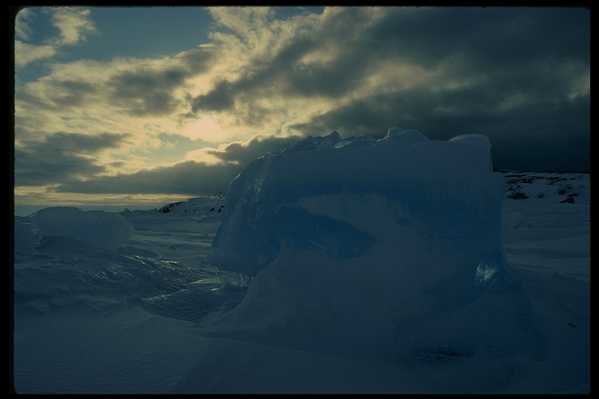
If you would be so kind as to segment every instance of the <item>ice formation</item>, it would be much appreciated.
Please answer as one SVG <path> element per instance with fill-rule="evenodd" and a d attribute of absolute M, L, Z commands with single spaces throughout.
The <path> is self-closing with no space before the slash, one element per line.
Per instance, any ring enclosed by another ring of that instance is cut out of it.
<path fill-rule="evenodd" d="M 430 141 L 418 131 L 393 128 L 382 140 L 342 140 L 336 132 L 324 137 L 310 137 L 282 153 L 260 157 L 233 181 L 226 199 L 224 221 L 215 241 L 213 260 L 226 268 L 253 274 L 277 256 L 283 241 L 295 246 L 325 247 L 329 250 L 338 245 L 343 251 L 368 247 L 367 243 L 375 239 L 367 227 L 357 228 L 356 222 L 349 220 L 348 204 L 362 201 L 364 196 L 374 195 L 393 203 L 390 210 L 398 220 L 388 232 L 401 227 L 400 219 L 424 224 L 432 234 L 445 235 L 472 246 L 472 239 L 488 241 L 481 250 L 501 256 L 500 226 L 502 191 L 501 177 L 492 173 L 490 151 L 479 144 L 489 143 L 483 135 L 461 136 L 448 142 Z M 370 227 L 376 229 L 381 224 L 368 216 L 380 205 L 364 203 L 351 211 L 351 216 L 371 220 Z M 338 205 L 324 211 L 310 209 L 320 197 L 321 205 L 331 201 Z M 327 246 L 321 241 L 334 240 Z M 342 213 L 332 216 L 331 212 Z"/>
<path fill-rule="evenodd" d="M 521 293 L 504 266 L 501 223 L 503 181 L 500 175 L 493 173 L 489 141 L 482 135 L 466 135 L 447 141 L 433 141 L 415 130 L 390 129 L 385 139 L 342 139 L 336 132 L 324 137 L 309 138 L 278 154 L 270 154 L 255 160 L 233 181 L 226 197 L 224 219 L 215 239 L 211 259 L 223 268 L 254 276 L 244 300 L 212 325 L 218 333 L 297 348 L 365 356 L 408 357 L 446 352 L 465 358 L 482 353 L 493 356 L 540 351 L 527 300 Z"/>
<path fill-rule="evenodd" d="M 116 213 L 100 211 L 83 211 L 73 207 L 49 207 L 36 212 L 32 217 L 33 222 L 42 237 L 59 237 L 84 243 L 93 247 L 108 249 L 114 249 L 125 243 L 129 239 L 133 229 L 129 222 L 122 216 Z"/>

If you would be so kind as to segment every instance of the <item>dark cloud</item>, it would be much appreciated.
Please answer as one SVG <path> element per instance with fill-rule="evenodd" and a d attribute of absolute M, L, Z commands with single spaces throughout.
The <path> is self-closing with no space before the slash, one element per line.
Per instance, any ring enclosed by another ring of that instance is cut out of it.
<path fill-rule="evenodd" d="M 472 8 L 423 8 L 414 10 L 394 9 L 364 32 L 353 45 L 355 54 L 365 59 L 404 62 L 430 69 L 436 68 L 444 72 L 441 79 L 411 89 L 372 94 L 319 116 L 307 123 L 293 125 L 297 132 L 305 134 L 319 134 L 335 129 L 345 134 L 368 134 L 381 135 L 390 126 L 415 127 L 434 138 L 444 139 L 466 131 L 476 131 L 489 135 L 494 143 L 496 166 L 504 168 L 549 170 L 589 170 L 589 97 L 580 93 L 581 82 L 590 76 L 589 53 L 589 13 L 582 9 L 506 8 L 496 9 Z M 453 81 L 458 82 L 455 88 L 441 87 Z M 460 86 L 460 82 L 469 79 L 473 81 Z M 326 84 L 322 90 L 330 90 Z M 578 89 L 578 96 L 572 93 Z"/>
<path fill-rule="evenodd" d="M 178 102 L 173 93 L 175 89 L 181 86 L 186 78 L 187 74 L 186 69 L 177 67 L 161 71 L 142 69 L 124 72 L 111 78 L 107 84 L 115 104 L 119 105 L 133 115 L 144 115 L 148 114 L 161 115 L 172 112 L 177 106 Z"/>
<path fill-rule="evenodd" d="M 107 83 L 107 87 L 115 103 L 132 115 L 138 116 L 147 115 L 162 115 L 172 113 L 180 103 L 174 94 L 175 90 L 184 86 L 186 79 L 207 71 L 211 67 L 214 54 L 213 48 L 197 48 L 183 53 L 178 56 L 176 65 L 165 69 L 154 69 L 141 67 L 134 70 L 123 72 L 112 77 Z"/>
<path fill-rule="evenodd" d="M 54 111 L 84 105 L 93 96 L 117 106 L 127 113 L 134 116 L 153 115 L 163 115 L 171 113 L 185 100 L 178 99 L 175 95 L 175 90 L 185 87 L 186 80 L 192 77 L 205 72 L 212 67 L 214 58 L 214 49 L 199 47 L 179 54 L 170 61 L 171 66 L 166 67 L 162 66 L 155 67 L 139 66 L 131 70 L 116 73 L 104 83 L 96 83 L 83 80 L 67 80 L 54 78 L 50 75 L 39 82 L 43 84 L 42 97 L 38 86 L 34 89 L 19 87 L 15 94 L 15 99 L 34 107 Z"/>
<path fill-rule="evenodd" d="M 232 84 L 226 81 L 221 81 L 215 85 L 215 88 L 205 95 L 200 95 L 193 100 L 192 107 L 192 112 L 197 112 L 198 110 L 219 111 L 227 110 L 233 107 L 234 88 Z"/>
<path fill-rule="evenodd" d="M 69 107 L 81 105 L 89 95 L 94 94 L 97 90 L 96 86 L 90 83 L 81 81 L 76 81 L 58 80 L 56 81 L 51 81 L 50 86 L 52 90 L 49 97 L 55 107 Z"/>
<path fill-rule="evenodd" d="M 481 133 L 487 135 L 492 143 L 496 167 L 504 169 L 557 170 L 578 171 L 589 170 L 589 97 L 585 96 L 557 101 L 551 100 L 530 102 L 512 109 L 501 110 L 492 90 L 484 95 L 473 95 L 472 88 L 436 93 L 420 90 L 382 94 L 359 100 L 319 116 L 309 123 L 294 125 L 295 129 L 306 134 L 319 134 L 335 129 L 345 136 L 360 135 L 382 136 L 388 127 L 395 126 L 418 129 L 432 139 L 446 140 L 459 134 L 470 133 Z"/>
<path fill-rule="evenodd" d="M 60 185 L 57 190 L 63 192 L 92 193 L 114 193 L 121 194 L 128 193 L 181 194 L 196 195 L 217 193 L 226 191 L 230 182 L 246 165 L 254 159 L 265 154 L 279 151 L 298 140 L 297 137 L 280 138 L 268 137 L 264 138 L 258 137 L 245 144 L 233 143 L 221 151 L 208 151 L 212 154 L 222 159 L 224 163 L 212 165 L 193 161 L 189 161 L 178 163 L 172 166 L 143 170 L 135 173 L 98 177 L 86 180 L 70 181 Z M 168 140 L 173 139 L 173 135 L 164 137 Z"/>
<path fill-rule="evenodd" d="M 20 186 L 43 185 L 55 183 L 80 175 L 91 175 L 99 173 L 105 169 L 102 166 L 98 165 L 90 158 L 74 154 L 65 153 L 60 155 L 60 159 L 47 156 L 51 154 L 38 154 L 16 148 L 15 151 L 15 185 Z"/>
<path fill-rule="evenodd" d="M 145 193 L 184 194 L 193 195 L 222 192 L 226 191 L 228 184 L 239 172 L 239 166 L 230 164 L 208 165 L 191 161 L 186 161 L 173 166 L 144 170 L 131 174 L 124 174 L 113 176 L 98 177 L 87 181 L 74 181 L 61 184 L 56 190 L 60 192 L 95 193 L 115 193 L 126 194 Z"/>
<path fill-rule="evenodd" d="M 68 152 L 91 154 L 95 153 L 101 150 L 115 147 L 124 141 L 128 136 L 127 134 L 115 133 L 104 133 L 91 135 L 76 133 L 64 133 L 60 132 L 47 136 L 45 140 L 40 142 L 25 142 L 26 148 L 38 151 L 43 150 L 47 151 Z"/>
<path fill-rule="evenodd" d="M 368 29 L 360 36 L 359 43 L 369 55 L 397 56 L 403 60 L 423 65 L 433 66 L 446 59 L 455 57 L 464 59 L 464 66 L 500 68 L 507 65 L 517 68 L 531 60 L 548 59 L 575 59 L 586 61 L 588 57 L 589 14 L 585 9 L 504 7 L 496 8 L 468 7 L 446 7 L 442 8 L 424 8 L 408 10 L 399 8 L 393 9 Z"/>
<path fill-rule="evenodd" d="M 209 110 L 221 111 L 233 108 L 236 98 L 243 97 L 245 101 L 261 95 L 264 90 L 275 89 L 280 94 L 309 97 L 314 96 L 333 97 L 346 94 L 354 89 L 382 63 L 396 62 L 416 65 L 429 69 L 443 66 L 448 69 L 449 77 L 462 78 L 469 75 L 517 74 L 519 70 L 528 71 L 543 63 L 559 67 L 561 62 L 588 65 L 589 55 L 589 14 L 583 9 L 450 7 L 444 8 L 389 8 L 385 15 L 374 23 L 367 25 L 366 10 L 349 7 L 327 19 L 319 28 L 308 34 L 304 33 L 285 47 L 268 63 L 257 62 L 247 67 L 247 72 L 234 82 L 222 81 L 210 92 L 195 99 L 192 111 Z M 300 64 L 301 57 L 315 50 L 325 50 L 331 46 L 338 54 L 335 59 L 325 64 Z M 556 76 L 567 80 L 573 76 Z"/>
<path fill-rule="evenodd" d="M 210 69 L 213 64 L 215 53 L 215 49 L 211 47 L 197 47 L 193 49 L 186 51 L 178 55 L 178 60 L 180 60 L 182 65 L 187 71 L 189 75 L 194 75 L 205 72 Z"/>
<path fill-rule="evenodd" d="M 308 98 L 314 96 L 335 99 L 351 93 L 383 65 L 408 65 L 436 73 L 436 77 L 417 84 L 411 89 L 369 93 L 364 97 L 319 116 L 309 122 L 293 126 L 298 133 L 321 135 L 334 129 L 351 134 L 381 134 L 392 125 L 420 127 L 423 132 L 440 138 L 464 130 L 478 130 L 493 137 L 496 142 L 498 163 L 508 167 L 565 168 L 588 169 L 589 109 L 582 82 L 590 76 L 589 10 L 573 8 L 510 8 L 454 7 L 408 8 L 386 8 L 383 16 L 369 24 L 365 8 L 345 8 L 324 19 L 322 25 L 310 32 L 303 32 L 267 63 L 256 62 L 248 67 L 238 80 L 220 82 L 212 91 L 192 101 L 194 112 L 205 110 L 239 112 L 235 105 L 239 102 L 252 108 L 252 101 L 272 94 Z M 315 51 L 326 52 L 332 48 L 333 59 L 325 63 L 302 64 L 299 60 Z M 545 156 L 526 154 L 521 150 L 523 143 L 549 153 Z M 574 141 L 580 145 L 577 150 L 570 149 Z M 567 150 L 562 146 L 571 143 Z"/>
<path fill-rule="evenodd" d="M 192 102 L 192 112 L 205 111 L 225 111 L 234 107 L 234 102 L 237 97 L 242 95 L 251 96 L 259 94 L 262 91 L 274 88 L 274 82 L 280 82 L 282 78 L 292 70 L 297 59 L 305 54 L 317 44 L 314 39 L 302 37 L 297 37 L 293 42 L 285 47 L 271 60 L 267 63 L 262 61 L 257 61 L 257 63 L 244 71 L 243 76 L 235 82 L 231 82 L 224 80 L 218 82 L 211 91 L 206 94 L 196 97 Z"/>
<path fill-rule="evenodd" d="M 20 142 L 15 148 L 15 185 L 20 186 L 53 184 L 58 183 L 82 176 L 90 176 L 104 171 L 104 167 L 96 163 L 93 155 L 100 151 L 115 147 L 126 138 L 126 134 L 106 133 L 93 136 L 71 133 L 56 133 L 47 137 L 42 141 L 25 140 Z"/>

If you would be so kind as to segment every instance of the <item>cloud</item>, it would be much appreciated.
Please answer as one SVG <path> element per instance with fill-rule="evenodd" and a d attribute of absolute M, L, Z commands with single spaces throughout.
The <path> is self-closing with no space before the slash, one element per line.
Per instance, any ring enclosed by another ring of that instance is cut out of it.
<path fill-rule="evenodd" d="M 58 37 L 48 39 L 46 42 L 39 44 L 27 43 L 31 37 L 32 29 L 30 24 L 34 11 L 30 8 L 25 8 L 19 11 L 16 17 L 15 24 L 15 66 L 20 68 L 37 61 L 49 59 L 53 57 L 61 51 L 64 46 L 71 46 L 85 40 L 89 34 L 96 32 L 95 24 L 90 17 L 90 10 L 85 8 L 63 7 L 52 8 L 52 21 L 59 33 Z"/>
<path fill-rule="evenodd" d="M 57 187 L 57 191 L 94 194 L 150 193 L 199 195 L 225 192 L 233 178 L 251 161 L 264 154 L 279 151 L 298 140 L 298 137 L 256 137 L 243 143 L 234 143 L 226 146 L 220 150 L 205 150 L 209 154 L 221 160 L 219 162 L 209 163 L 190 160 L 163 167 L 146 169 L 133 173 L 98 177 L 85 180 L 74 180 L 66 182 Z M 179 140 L 173 135 L 162 136 L 167 140 Z"/>
<path fill-rule="evenodd" d="M 53 57 L 56 53 L 56 47 L 49 45 L 34 45 L 23 42 L 19 40 L 15 40 L 15 66 L 22 67 L 36 61 L 46 59 Z"/>
<path fill-rule="evenodd" d="M 56 184 L 77 177 L 95 175 L 104 171 L 104 166 L 98 164 L 95 159 L 95 155 L 101 151 L 116 147 L 125 140 L 126 134 L 108 133 L 92 136 L 81 134 L 73 134 L 59 132 L 49 136 L 40 141 L 24 140 L 15 148 L 15 185 L 19 186 Z"/>
<path fill-rule="evenodd" d="M 182 135 L 174 133 L 161 132 L 156 136 L 163 145 L 167 147 L 183 147 L 189 149 L 207 146 L 207 143 L 200 139 L 194 140 Z"/>
<path fill-rule="evenodd" d="M 419 7 L 355 8 L 328 8 L 316 17 L 298 18 L 287 28 L 295 34 L 280 40 L 273 53 L 261 58 L 250 58 L 234 78 L 222 79 L 192 101 L 192 113 L 217 112 L 223 115 L 235 115 L 241 124 L 263 127 L 265 122 L 281 113 L 281 107 L 304 106 L 293 121 L 286 120 L 286 126 L 296 133 L 323 134 L 341 125 L 352 126 L 354 132 L 380 131 L 383 121 L 404 120 L 408 121 L 426 119 L 433 113 L 460 114 L 464 121 L 477 119 L 501 109 L 503 118 L 513 119 L 523 109 L 535 104 L 540 111 L 544 103 L 564 103 L 566 97 L 590 91 L 579 83 L 589 78 L 589 13 L 582 9 L 538 8 L 434 8 Z M 251 38 L 277 32 L 279 22 L 266 19 L 228 18 L 225 25 L 248 42 Z M 392 98 L 394 102 L 382 104 L 380 98 Z M 335 121 L 338 125 L 326 125 L 326 120 Z"/>
<path fill-rule="evenodd" d="M 91 193 L 111 193 L 115 194 L 132 193 L 153 193 L 186 194 L 193 195 L 222 192 L 226 191 L 228 185 L 238 172 L 238 166 L 227 164 L 209 165 L 192 161 L 185 161 L 169 167 L 162 167 L 149 169 L 130 174 L 123 174 L 112 176 L 99 177 L 85 181 L 75 181 L 64 183 L 57 187 L 57 191 L 62 192 Z"/>
<path fill-rule="evenodd" d="M 133 115 L 158 114 L 158 115 L 167 114 L 173 111 L 177 107 L 178 102 L 172 95 L 173 90 L 182 84 L 186 75 L 184 70 L 180 68 L 171 68 L 161 71 L 154 71 L 141 69 L 132 71 L 129 71 L 116 75 L 109 80 L 108 86 L 115 102 L 120 105 Z"/>
<path fill-rule="evenodd" d="M 280 41 L 269 54 L 251 59 L 235 80 L 218 82 L 211 91 L 195 98 L 192 104 L 192 111 L 221 111 L 233 109 L 237 98 L 243 97 L 243 101 L 253 101 L 255 97 L 276 94 L 290 96 L 321 96 L 330 97 L 342 94 L 355 85 L 361 72 L 365 71 L 368 64 L 375 60 L 366 59 L 357 55 L 350 60 L 339 56 L 328 62 L 318 62 L 319 55 L 314 53 L 338 52 L 332 47 L 349 49 L 358 27 L 366 23 L 371 16 L 369 11 L 351 7 L 323 13 L 317 20 L 312 14 L 284 23 L 280 21 L 267 22 L 267 18 L 244 20 L 234 23 L 227 20 L 225 25 L 229 27 L 233 24 L 235 33 L 245 38 L 244 43 L 251 43 L 254 37 L 281 37 Z M 316 55 L 317 62 L 303 62 L 302 57 Z M 292 34 L 281 35 L 283 30 Z"/>
<path fill-rule="evenodd" d="M 493 144 L 494 165 L 502 169 L 589 171 L 589 95 L 581 96 L 570 99 L 565 96 L 558 101 L 550 98 L 544 101 L 525 101 L 515 108 L 501 109 L 501 90 L 497 87 L 497 91 L 489 90 L 484 97 L 475 89 L 456 89 L 445 92 L 431 93 L 423 89 L 382 94 L 359 100 L 321 115 L 308 123 L 291 126 L 305 134 L 336 130 L 345 136 L 360 135 L 382 136 L 388 127 L 395 126 L 418 129 L 433 139 L 446 140 L 459 134 L 476 132 L 487 135 Z"/>
<path fill-rule="evenodd" d="M 30 26 L 32 14 L 31 8 L 23 8 L 16 14 L 15 23 L 15 38 L 22 40 L 28 40 L 30 36 L 31 32 L 31 28 Z"/>
<path fill-rule="evenodd" d="M 221 81 L 216 84 L 215 88 L 205 95 L 201 95 L 194 99 L 192 106 L 192 111 L 196 112 L 200 110 L 217 111 L 221 111 L 231 109 L 233 106 L 233 99 L 234 95 L 233 86 L 230 82 L 225 81 Z"/>
<path fill-rule="evenodd" d="M 15 140 L 18 145 L 24 141 L 41 140 L 46 136 L 51 137 L 58 131 L 77 134 L 84 131 L 87 136 L 101 135 L 107 131 L 119 131 L 128 134 L 128 140 L 120 143 L 109 152 L 103 152 L 92 161 L 81 155 L 64 155 L 73 167 L 67 170 L 58 166 L 48 168 L 51 172 L 35 177 L 30 173 L 20 174 L 16 184 L 32 184 L 33 180 L 41 184 L 74 175 L 75 165 L 81 165 L 82 175 L 88 177 L 95 174 L 131 173 L 144 168 L 172 163 L 186 159 L 186 154 L 193 150 L 214 145 L 198 138 L 204 127 L 198 123 L 196 129 L 183 135 L 174 133 L 183 127 L 186 132 L 190 130 L 181 121 L 180 115 L 184 110 L 188 98 L 189 80 L 200 76 L 212 67 L 213 48 L 197 47 L 174 55 L 157 58 L 119 58 L 108 61 L 79 60 L 62 64 L 49 64 L 50 73 L 16 87 L 15 98 Z M 35 165 L 30 157 L 18 165 L 30 170 L 28 165 Z M 62 157 L 63 153 L 58 152 L 55 157 Z M 25 156 L 22 152 L 18 152 L 17 157 Z"/>
<path fill-rule="evenodd" d="M 172 56 L 151 59 L 116 59 L 109 61 L 100 61 L 82 60 L 64 64 L 52 64 L 50 73 L 17 89 L 16 100 L 23 106 L 33 105 L 37 111 L 49 110 L 56 114 L 63 112 L 71 112 L 73 108 L 93 108 L 93 112 L 98 112 L 98 105 L 116 112 L 124 112 L 135 117 L 167 115 L 185 108 L 189 94 L 185 91 L 188 80 L 209 70 L 211 65 L 214 49 L 198 47 Z"/>
<path fill-rule="evenodd" d="M 382 135 L 389 126 L 414 127 L 433 138 L 446 139 L 459 133 L 478 132 L 491 136 L 496 165 L 507 168 L 578 169 L 588 164 L 590 73 L 589 52 L 589 14 L 587 10 L 554 8 L 331 7 L 319 12 L 297 14 L 281 19 L 269 7 L 218 8 L 210 8 L 214 21 L 208 42 L 171 56 L 140 58 L 116 58 L 109 61 L 78 60 L 62 63 L 48 63 L 49 73 L 16 88 L 16 143 L 64 132 L 96 136 L 108 131 L 128 133 L 128 140 L 100 153 L 63 152 L 73 169 L 45 166 L 48 171 L 56 169 L 55 177 L 29 177 L 29 181 L 57 181 L 62 192 L 117 193 L 129 192 L 190 193 L 219 190 L 248 162 L 263 153 L 283 148 L 289 135 L 324 135 L 335 129 L 344 135 Z M 57 41 L 81 42 L 92 30 L 66 28 Z M 53 57 L 50 48 L 36 59 Z M 78 18 L 91 21 L 90 13 L 80 13 Z M 33 172 L 33 159 L 24 163 Z M 23 35 L 18 41 L 32 46 Z M 78 161 L 82 172 L 74 173 Z"/>
<path fill-rule="evenodd" d="M 97 91 L 97 89 L 95 85 L 89 82 L 72 80 L 57 80 L 49 82 L 49 86 L 52 90 L 51 98 L 54 105 L 61 108 L 78 106 L 84 103 L 85 99 Z"/>
<path fill-rule="evenodd" d="M 133 115 L 157 114 L 161 115 L 171 113 L 182 103 L 182 99 L 177 99 L 174 92 L 185 85 L 187 80 L 197 75 L 204 73 L 210 69 L 214 54 L 214 48 L 203 46 L 182 52 L 173 57 L 167 58 L 161 63 L 131 62 L 132 67 L 127 70 L 114 74 L 107 82 L 108 95 L 128 112 Z"/>
<path fill-rule="evenodd" d="M 180 161 L 184 159 L 195 160 L 188 157 L 188 155 L 195 150 L 204 149 L 212 145 L 200 139 L 192 139 L 186 136 L 174 133 L 161 132 L 159 133 L 150 135 L 150 139 L 147 146 L 131 150 L 131 153 L 142 157 L 158 164 L 163 163 L 170 163 Z"/>
<path fill-rule="evenodd" d="M 287 124 L 290 132 L 321 135 L 334 129 L 348 135 L 361 134 L 382 135 L 389 126 L 416 127 L 435 138 L 448 138 L 455 134 L 475 130 L 488 135 L 497 143 L 495 151 L 498 165 L 524 168 L 588 170 L 589 97 L 589 13 L 585 10 L 518 8 L 388 8 L 380 12 L 350 9 L 324 11 L 313 34 L 321 40 L 310 40 L 310 34 L 299 38 L 273 58 L 277 62 L 247 66 L 248 73 L 235 80 L 221 84 L 194 101 L 198 111 L 206 106 L 205 100 L 218 94 L 227 97 L 219 111 L 237 112 L 237 103 L 250 104 L 268 97 L 302 98 L 306 104 L 316 97 L 326 98 L 322 111 L 304 117 L 304 121 Z M 327 52 L 329 41 L 339 46 Z M 530 148 L 540 149 L 533 155 L 528 152 Z"/>
<path fill-rule="evenodd" d="M 15 94 L 15 100 L 18 106 L 23 107 L 31 107 L 38 111 L 50 110 L 56 113 L 70 109 L 84 104 L 84 98 L 96 91 L 102 79 L 82 79 L 75 73 L 60 73 L 50 72 L 50 73 L 33 81 L 27 82 L 17 87 Z M 64 101 L 63 98 L 71 98 L 73 101 Z M 56 70 L 57 66 L 54 64 L 49 67 Z M 93 69 L 89 72 L 95 72 Z"/>
<path fill-rule="evenodd" d="M 254 27 L 264 25 L 272 15 L 272 8 L 268 7 L 239 7 L 235 8 L 227 7 L 210 7 L 208 9 L 215 21 L 221 25 L 240 35 L 245 37 L 250 30 Z"/>
<path fill-rule="evenodd" d="M 162 115 L 171 113 L 187 100 L 176 97 L 176 90 L 183 87 L 187 80 L 210 69 L 214 50 L 208 47 L 198 47 L 178 54 L 174 57 L 168 58 L 161 64 L 148 65 L 143 62 L 138 63 L 132 62 L 132 67 L 127 70 L 114 74 L 106 83 L 107 94 L 114 102 L 131 115 L 140 116 L 149 114 Z"/>
<path fill-rule="evenodd" d="M 94 23 L 90 17 L 90 9 L 67 7 L 60 7 L 55 9 L 52 17 L 54 26 L 58 29 L 59 33 L 58 43 L 61 45 L 73 45 L 85 40 L 89 34 L 93 33 L 97 30 Z"/>

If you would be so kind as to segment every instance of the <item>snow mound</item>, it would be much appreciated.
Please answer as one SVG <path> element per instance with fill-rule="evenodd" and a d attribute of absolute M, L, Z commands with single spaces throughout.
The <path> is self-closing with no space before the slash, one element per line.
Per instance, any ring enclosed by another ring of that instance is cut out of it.
<path fill-rule="evenodd" d="M 14 232 L 14 246 L 16 252 L 27 252 L 38 246 L 41 238 L 38 230 L 29 217 L 19 217 L 15 217 Z"/>
<path fill-rule="evenodd" d="M 525 353 L 540 356 L 542 350 L 526 298 L 505 267 L 502 239 L 503 176 L 493 173 L 490 152 L 483 137 L 466 136 L 445 142 L 428 140 L 419 132 L 391 129 L 385 140 L 361 139 L 339 146 L 340 138 L 309 138 L 287 151 L 262 157 L 250 164 L 232 183 L 226 198 L 224 219 L 215 238 L 211 259 L 223 268 L 255 276 L 242 303 L 211 325 L 215 334 L 311 350 L 369 356 L 406 358 L 451 353 L 453 358 L 464 359 L 479 355 L 500 356 Z"/>
<path fill-rule="evenodd" d="M 32 217 L 33 222 L 39 231 L 42 237 L 62 237 L 79 241 L 97 248 L 110 249 L 115 249 L 129 240 L 133 230 L 129 222 L 121 214 L 101 211 L 85 211 L 72 207 L 53 207 L 43 209 L 35 213 Z"/>

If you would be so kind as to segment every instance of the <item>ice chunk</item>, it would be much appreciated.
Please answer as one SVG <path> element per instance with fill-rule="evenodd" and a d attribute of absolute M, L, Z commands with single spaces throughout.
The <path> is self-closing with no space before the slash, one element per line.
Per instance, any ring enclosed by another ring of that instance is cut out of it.
<path fill-rule="evenodd" d="M 449 140 L 449 142 L 464 143 L 472 145 L 476 145 L 488 150 L 492 147 L 489 140 L 486 136 L 479 134 L 465 134 L 456 136 Z"/>
<path fill-rule="evenodd" d="M 340 141 L 341 141 L 341 137 L 339 133 L 334 131 L 329 134 L 321 137 L 308 137 L 300 141 L 289 147 L 286 151 L 289 152 L 302 151 L 320 149 L 324 149 L 328 148 L 333 147 Z"/>
<path fill-rule="evenodd" d="M 376 193 L 400 204 L 418 220 L 428 225 L 436 234 L 447 235 L 466 234 L 477 239 L 489 238 L 492 242 L 500 242 L 498 228 L 502 195 L 502 178 L 489 171 L 490 153 L 477 151 L 475 146 L 460 145 L 453 142 L 419 141 L 407 146 L 400 140 L 368 141 L 356 146 L 316 148 L 313 137 L 298 143 L 300 150 L 296 147 L 278 154 L 264 156 L 251 163 L 232 183 L 226 198 L 224 219 L 215 239 L 212 260 L 228 268 L 252 275 L 273 259 L 279 251 L 283 237 L 279 234 L 277 222 L 284 206 L 295 207 L 303 197 L 338 194 L 342 195 Z M 358 212 L 366 215 L 373 210 L 365 207 Z"/>
<path fill-rule="evenodd" d="M 464 134 L 455 137 L 449 140 L 450 143 L 465 144 L 471 146 L 472 150 L 478 154 L 482 157 L 488 158 L 489 170 L 493 170 L 493 167 L 491 155 L 491 144 L 489 140 L 486 136 L 479 134 Z"/>
<path fill-rule="evenodd" d="M 334 148 L 342 148 L 351 144 L 353 142 L 350 140 L 343 140 L 334 145 Z"/>
<path fill-rule="evenodd" d="M 476 136 L 465 136 L 448 141 L 431 141 L 418 132 L 391 129 L 385 140 L 364 139 L 359 146 L 321 146 L 312 138 L 297 144 L 301 148 L 263 157 L 250 164 L 232 183 L 226 198 L 226 215 L 214 241 L 212 259 L 224 268 L 255 276 L 242 302 L 212 326 L 216 331 L 243 338 L 313 350 L 388 356 L 390 352 L 404 355 L 448 346 L 448 353 L 475 354 L 486 348 L 497 348 L 501 354 L 529 350 L 535 341 L 526 302 L 510 279 L 505 266 L 502 241 L 501 216 L 504 178 L 490 169 L 490 154 L 486 139 Z"/>
<path fill-rule="evenodd" d="M 132 232 L 132 227 L 126 219 L 119 214 L 115 213 L 100 211 L 83 211 L 73 207 L 53 207 L 43 209 L 35 213 L 32 217 L 34 223 L 39 230 L 41 235 L 47 237 L 55 236 L 78 240 L 95 247 L 107 249 L 114 249 L 125 243 L 129 238 Z"/>
<path fill-rule="evenodd" d="M 428 141 L 429 139 L 417 130 L 413 129 L 406 129 L 395 127 L 393 128 L 389 128 L 387 133 L 385 137 L 381 141 L 391 140 L 403 143 L 404 144 L 410 144 L 418 142 Z"/>

